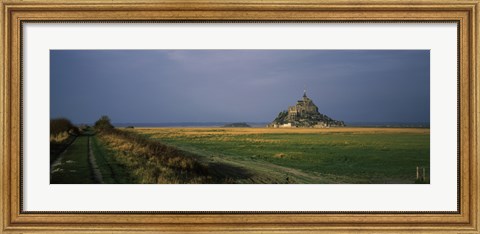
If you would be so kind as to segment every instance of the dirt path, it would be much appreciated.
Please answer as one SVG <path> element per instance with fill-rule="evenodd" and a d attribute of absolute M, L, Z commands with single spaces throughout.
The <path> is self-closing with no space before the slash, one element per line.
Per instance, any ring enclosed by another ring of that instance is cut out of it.
<path fill-rule="evenodd" d="M 237 159 L 233 159 L 226 157 L 217 157 L 211 158 L 215 161 L 231 165 L 242 168 L 250 174 L 249 178 L 237 181 L 241 183 L 263 183 L 267 184 L 272 183 L 302 183 L 315 184 L 319 183 L 323 184 L 336 183 L 340 181 L 352 181 L 352 178 L 333 175 L 316 173 L 317 174 L 303 172 L 297 169 L 285 167 L 262 161 L 254 161 Z"/>
<path fill-rule="evenodd" d="M 64 151 L 51 165 L 50 176 L 50 183 L 55 184 L 88 184 L 97 183 L 93 177 L 93 173 L 90 164 L 88 156 L 88 136 L 78 136 L 72 144 L 67 147 Z"/>
<path fill-rule="evenodd" d="M 95 155 L 94 155 L 91 141 L 91 137 L 89 135 L 88 140 L 88 158 L 94 177 L 96 182 L 99 183 L 103 184 L 104 183 L 102 175 L 97 165 Z"/>
<path fill-rule="evenodd" d="M 322 173 L 309 173 L 290 167 L 286 167 L 261 160 L 253 160 L 246 158 L 231 157 L 219 155 L 212 156 L 210 153 L 190 147 L 179 147 L 179 149 L 201 157 L 198 158 L 201 162 L 206 164 L 217 174 L 229 177 L 233 177 L 235 183 L 256 184 L 324 184 L 347 183 L 366 183 L 369 181 L 363 181 L 359 179 L 345 176 Z"/>

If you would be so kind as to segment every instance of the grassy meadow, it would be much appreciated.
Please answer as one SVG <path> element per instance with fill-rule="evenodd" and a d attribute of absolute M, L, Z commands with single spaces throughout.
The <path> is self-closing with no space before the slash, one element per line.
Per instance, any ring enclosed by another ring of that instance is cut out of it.
<path fill-rule="evenodd" d="M 114 128 L 106 117 L 96 122 L 95 127 L 86 127 L 76 128 L 64 119 L 52 120 L 51 125 L 58 127 L 58 131 L 51 135 L 51 184 L 90 184 L 95 183 L 118 184 L 221 184 L 229 183 L 262 184 L 377 184 L 395 183 L 400 184 L 416 183 L 416 167 L 426 168 L 426 182 L 429 183 L 430 149 L 429 151 L 430 130 L 423 128 L 363 128 L 345 127 L 320 129 L 312 128 L 239 128 L 217 127 L 177 128 Z"/>
<path fill-rule="evenodd" d="M 130 131 L 141 135 L 148 139 L 157 141 L 190 153 L 209 169 L 211 174 L 221 174 L 229 179 L 225 182 L 234 183 L 384 183 L 415 183 L 417 166 L 426 167 L 427 181 L 429 176 L 430 153 L 429 149 L 430 133 L 429 129 L 404 128 L 350 128 L 311 129 L 303 128 L 202 128 L 139 128 L 123 131 Z"/>

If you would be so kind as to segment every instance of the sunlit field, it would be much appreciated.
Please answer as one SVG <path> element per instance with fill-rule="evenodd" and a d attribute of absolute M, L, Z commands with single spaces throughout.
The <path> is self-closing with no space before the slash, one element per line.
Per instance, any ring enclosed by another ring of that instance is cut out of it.
<path fill-rule="evenodd" d="M 403 183 L 416 183 L 416 166 L 426 168 L 427 182 L 429 178 L 429 149 L 430 133 L 429 129 L 413 128 L 333 128 L 321 129 L 299 128 L 138 128 L 128 130 L 195 155 L 202 164 L 208 164 L 227 165 L 223 167 L 209 168 L 214 173 L 223 174 L 229 177 L 231 183 Z"/>

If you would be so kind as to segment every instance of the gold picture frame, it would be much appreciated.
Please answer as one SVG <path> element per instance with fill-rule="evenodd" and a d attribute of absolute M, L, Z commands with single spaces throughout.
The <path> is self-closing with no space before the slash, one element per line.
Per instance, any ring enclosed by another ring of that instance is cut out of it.
<path fill-rule="evenodd" d="M 478 165 L 480 85 L 478 72 L 479 4 L 478 0 L 442 1 L 420 0 L 407 1 L 397 0 L 386 1 L 368 0 L 355 1 L 333 0 L 292 0 L 288 1 L 266 0 L 221 1 L 209 0 L 188 1 L 148 0 L 114 0 L 108 1 L 90 0 L 2 0 L 1 5 L 2 54 L 0 90 L 1 154 L 1 232 L 6 233 L 52 232 L 71 233 L 158 232 L 257 232 L 339 233 L 352 232 L 374 232 L 378 233 L 415 232 L 478 233 L 480 223 Z M 245 21 L 321 21 L 382 22 L 441 21 L 458 22 L 459 106 L 459 197 L 458 212 L 295 212 L 193 212 L 165 212 L 161 213 L 149 212 L 22 212 L 21 190 L 22 178 L 21 168 L 22 136 L 22 87 L 21 73 L 22 65 L 21 36 L 22 22 L 58 21 Z"/>

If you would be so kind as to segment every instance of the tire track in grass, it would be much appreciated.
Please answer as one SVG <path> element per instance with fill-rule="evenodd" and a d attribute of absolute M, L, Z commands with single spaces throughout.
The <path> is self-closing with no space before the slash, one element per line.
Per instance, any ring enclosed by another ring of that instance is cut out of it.
<path fill-rule="evenodd" d="M 83 135 L 78 137 L 74 141 L 51 166 L 50 177 L 50 184 L 90 184 L 97 183 L 93 177 L 93 173 L 89 162 L 88 155 L 88 136 Z"/>
<path fill-rule="evenodd" d="M 97 165 L 95 155 L 94 155 L 91 141 L 91 137 L 89 135 L 88 140 L 88 156 L 90 165 L 96 182 L 99 183 L 103 184 L 104 183 L 102 175 Z"/>

